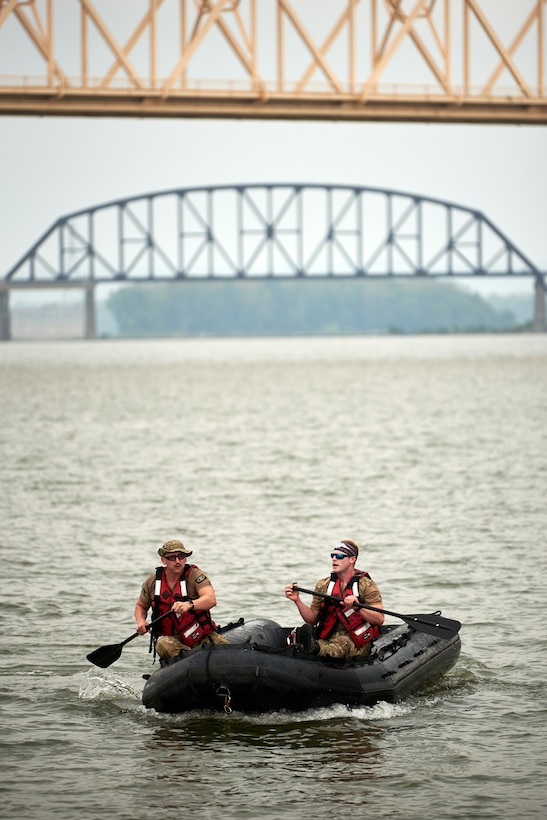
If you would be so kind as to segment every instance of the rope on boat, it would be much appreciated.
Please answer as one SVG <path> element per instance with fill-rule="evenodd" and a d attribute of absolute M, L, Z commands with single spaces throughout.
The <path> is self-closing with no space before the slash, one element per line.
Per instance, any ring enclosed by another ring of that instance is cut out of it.
<path fill-rule="evenodd" d="M 228 715 L 232 713 L 231 702 L 232 696 L 229 687 L 223 684 L 218 687 L 215 693 L 217 697 L 224 698 L 224 703 L 223 707 L 224 713 Z"/>

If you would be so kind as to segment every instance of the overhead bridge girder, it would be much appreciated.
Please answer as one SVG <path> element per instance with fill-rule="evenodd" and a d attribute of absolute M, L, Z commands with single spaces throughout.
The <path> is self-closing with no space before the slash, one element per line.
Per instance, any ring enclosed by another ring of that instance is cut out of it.
<path fill-rule="evenodd" d="M 106 203 L 60 217 L 4 277 L 10 287 L 114 282 L 276 277 L 497 276 L 540 276 L 537 267 L 481 212 L 450 202 L 398 191 L 367 187 L 284 183 L 185 188 L 154 192 Z"/>
<path fill-rule="evenodd" d="M 301 0 L 134 0 L 124 3 L 101 0 L 0 0 L 0 114 L 56 116 L 209 117 L 508 123 L 546 124 L 547 120 L 545 0 L 519 0 L 509 4 L 493 0 Z"/>

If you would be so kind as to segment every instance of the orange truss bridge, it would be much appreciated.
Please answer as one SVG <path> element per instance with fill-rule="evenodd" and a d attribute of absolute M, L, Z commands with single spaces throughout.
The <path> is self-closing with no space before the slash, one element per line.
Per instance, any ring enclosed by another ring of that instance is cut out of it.
<path fill-rule="evenodd" d="M 374 0 L 125 0 L 0 0 L 0 115 L 269 118 L 546 124 L 547 120 L 545 0 Z"/>

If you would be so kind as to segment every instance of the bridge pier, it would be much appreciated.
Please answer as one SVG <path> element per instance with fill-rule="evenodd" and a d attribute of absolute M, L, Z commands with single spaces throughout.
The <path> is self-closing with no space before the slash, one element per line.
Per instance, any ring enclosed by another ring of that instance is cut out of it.
<path fill-rule="evenodd" d="M 87 282 L 65 283 L 61 286 L 57 284 L 47 283 L 32 283 L 29 289 L 36 288 L 46 289 L 44 288 L 75 287 L 80 288 L 84 287 L 85 294 L 84 307 L 85 314 L 84 321 L 84 339 L 96 339 L 96 327 L 95 284 L 92 280 Z M 14 286 L 0 280 L 0 342 L 5 341 L 9 341 L 12 339 L 11 327 L 11 318 L 9 302 L 9 295 L 10 291 Z M 23 289 L 19 283 L 18 288 Z"/>
<path fill-rule="evenodd" d="M 96 339 L 96 317 L 94 291 L 94 283 L 90 281 L 86 283 L 85 290 L 85 339 Z"/>
<path fill-rule="evenodd" d="M 11 327 L 9 303 L 9 290 L 0 280 L 0 341 L 7 341 L 11 340 Z"/>
<path fill-rule="evenodd" d="M 547 332 L 545 301 L 546 287 L 544 277 L 540 275 L 538 275 L 535 280 L 534 293 L 534 311 L 533 330 L 536 332 Z"/>

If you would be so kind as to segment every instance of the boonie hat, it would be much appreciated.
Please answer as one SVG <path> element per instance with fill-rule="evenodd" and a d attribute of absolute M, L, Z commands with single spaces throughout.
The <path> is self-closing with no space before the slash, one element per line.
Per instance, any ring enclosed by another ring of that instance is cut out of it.
<path fill-rule="evenodd" d="M 192 555 L 192 551 L 185 548 L 181 540 L 174 539 L 166 542 L 158 549 L 158 553 L 162 558 L 167 554 L 174 552 L 180 552 L 187 556 Z"/>

